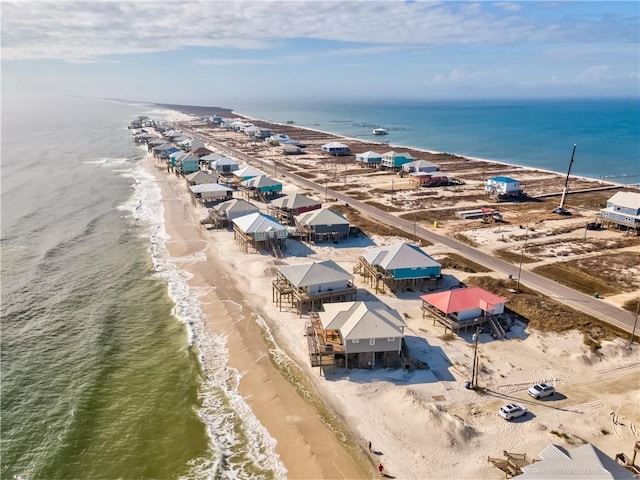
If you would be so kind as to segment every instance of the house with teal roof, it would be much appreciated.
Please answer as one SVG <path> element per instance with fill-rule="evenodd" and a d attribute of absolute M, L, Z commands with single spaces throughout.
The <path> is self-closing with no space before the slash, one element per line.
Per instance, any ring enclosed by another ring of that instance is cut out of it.
<path fill-rule="evenodd" d="M 415 158 L 410 154 L 406 152 L 400 152 L 390 151 L 382 154 L 382 160 L 381 165 L 382 167 L 394 170 L 399 170 L 404 164 L 415 161 Z"/>

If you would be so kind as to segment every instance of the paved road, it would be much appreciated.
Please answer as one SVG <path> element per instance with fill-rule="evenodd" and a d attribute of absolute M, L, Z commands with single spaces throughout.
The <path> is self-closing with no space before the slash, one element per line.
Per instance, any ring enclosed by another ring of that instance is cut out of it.
<path fill-rule="evenodd" d="M 467 259 L 507 276 L 511 274 L 515 279 L 518 274 L 518 267 L 451 238 L 436 233 L 412 222 L 398 217 L 341 193 L 332 190 L 298 175 L 275 167 L 273 172 L 317 192 L 321 195 L 327 195 L 347 204 L 353 208 L 380 222 L 399 229 L 411 235 L 415 232 L 417 236 L 432 243 L 438 243 L 450 248 Z M 590 296 L 583 294 L 563 285 L 531 272 L 521 269 L 520 278 L 521 284 L 550 297 L 564 304 L 608 323 L 631 334 L 637 317 L 632 313 Z M 265 166 L 263 161 L 248 157 L 246 153 L 213 140 L 209 139 L 216 146 L 239 159 L 245 159 L 258 166 Z"/>

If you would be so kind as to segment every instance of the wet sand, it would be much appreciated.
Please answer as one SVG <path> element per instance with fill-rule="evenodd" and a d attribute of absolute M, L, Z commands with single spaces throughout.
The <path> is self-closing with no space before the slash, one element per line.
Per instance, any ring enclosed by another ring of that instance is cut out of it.
<path fill-rule="evenodd" d="M 258 419 L 277 442 L 276 450 L 288 471 L 288 478 L 310 479 L 321 478 L 343 479 L 369 478 L 375 475 L 372 465 L 367 465 L 366 458 L 341 443 L 334 432 L 325 424 L 317 408 L 301 396 L 296 389 L 271 362 L 261 328 L 256 321 L 256 314 L 246 302 L 233 274 L 217 255 L 215 243 L 208 238 L 206 231 L 200 229 L 196 209 L 191 203 L 183 179 L 167 174 L 166 170 L 156 166 L 152 157 L 146 160 L 147 170 L 154 174 L 161 189 L 165 215 L 165 227 L 170 239 L 166 244 L 171 257 L 186 257 L 205 250 L 206 261 L 188 261 L 180 267 L 193 274 L 189 286 L 205 292 L 200 298 L 208 329 L 213 334 L 226 334 L 229 354 L 229 365 L 242 373 L 239 391 Z"/>

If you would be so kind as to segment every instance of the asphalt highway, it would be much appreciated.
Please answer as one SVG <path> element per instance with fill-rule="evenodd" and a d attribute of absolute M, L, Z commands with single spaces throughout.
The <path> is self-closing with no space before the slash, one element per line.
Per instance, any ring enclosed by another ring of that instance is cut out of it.
<path fill-rule="evenodd" d="M 372 219 L 401 230 L 411 235 L 415 235 L 434 244 L 439 243 L 453 250 L 461 256 L 499 273 L 517 278 L 518 274 L 518 267 L 456 240 L 445 236 L 379 209 L 341 193 L 329 189 L 324 185 L 318 184 L 296 174 L 254 158 L 248 157 L 246 153 L 219 142 L 210 137 L 209 141 L 221 150 L 225 151 L 239 159 L 244 159 L 248 162 L 262 168 L 268 167 L 268 175 L 273 167 L 273 175 L 278 175 L 317 192 L 320 196 L 324 195 L 346 204 Z M 592 316 L 631 334 L 635 325 L 637 335 L 637 316 L 627 311 L 591 296 L 583 294 L 563 285 L 523 269 L 520 272 L 520 284 L 550 297 L 568 306 Z"/>

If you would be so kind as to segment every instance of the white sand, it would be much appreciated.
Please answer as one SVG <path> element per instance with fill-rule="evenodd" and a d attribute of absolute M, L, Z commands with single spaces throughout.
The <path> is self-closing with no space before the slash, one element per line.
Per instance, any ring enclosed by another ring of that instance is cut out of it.
<path fill-rule="evenodd" d="M 296 241 L 288 241 L 284 259 L 277 259 L 266 253 L 244 253 L 234 241 L 230 231 L 210 231 L 205 235 L 239 289 L 247 293 L 246 300 L 263 315 L 278 345 L 300 365 L 332 408 L 340 415 L 363 448 L 371 441 L 376 452 L 371 459 L 382 462 L 387 473 L 396 478 L 503 478 L 504 474 L 487 463 L 487 456 L 500 457 L 503 450 L 535 456 L 550 443 L 570 446 L 590 442 L 612 457 L 619 452 L 631 453 L 634 442 L 640 439 L 640 347 L 628 347 L 628 340 L 604 341 L 598 353 L 591 353 L 578 332 L 562 335 L 541 333 L 516 324 L 504 340 L 493 340 L 487 333 L 480 336 L 480 386 L 488 389 L 483 395 L 464 388 L 465 381 L 469 380 L 473 346 L 469 334 L 447 341 L 441 339 L 444 329 L 421 315 L 419 293 L 377 296 L 407 318 L 406 339 L 412 354 L 430 364 L 430 370 L 406 372 L 396 369 L 361 370 L 336 368 L 332 373 L 309 367 L 306 339 L 303 335 L 305 318 L 291 311 L 280 312 L 271 301 L 271 282 L 279 265 L 291 265 L 331 258 L 349 272 L 367 247 L 362 239 L 352 239 L 339 245 L 327 244 L 311 246 L 312 252 Z M 513 400 L 525 405 L 532 413 L 524 419 L 510 423 L 497 416 L 499 406 Z M 526 388 L 538 381 L 553 381 L 559 393 L 551 399 L 536 401 L 526 395 Z M 374 298 L 357 276 L 358 299 Z M 371 239 L 377 245 L 393 243 L 401 239 L 377 237 Z M 445 273 L 463 281 L 465 273 L 445 271 Z M 438 245 L 424 249 L 431 254 L 438 253 Z M 199 206 L 197 214 L 203 219 L 206 211 Z M 295 191 L 295 186 L 287 185 L 285 194 Z M 257 203 L 265 211 L 267 206 Z"/>

